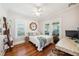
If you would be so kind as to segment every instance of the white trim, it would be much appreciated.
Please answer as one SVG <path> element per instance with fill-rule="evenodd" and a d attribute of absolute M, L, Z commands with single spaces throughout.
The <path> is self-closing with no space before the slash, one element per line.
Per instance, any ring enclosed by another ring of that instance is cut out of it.
<path fill-rule="evenodd" d="M 15 42 L 12 44 L 16 45 L 26 42 L 23 40 L 21 41 Z"/>

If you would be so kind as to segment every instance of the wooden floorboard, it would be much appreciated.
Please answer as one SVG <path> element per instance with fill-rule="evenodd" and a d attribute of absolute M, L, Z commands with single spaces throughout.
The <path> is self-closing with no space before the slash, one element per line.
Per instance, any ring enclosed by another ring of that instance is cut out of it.
<path fill-rule="evenodd" d="M 45 56 L 49 54 L 47 53 L 50 53 L 53 47 L 54 48 L 55 47 L 54 44 L 51 44 L 44 48 L 43 51 L 39 52 L 35 46 L 31 43 L 29 42 L 28 42 L 21 44 L 17 45 L 12 48 L 12 51 L 8 50 L 6 51 L 5 56 Z"/>

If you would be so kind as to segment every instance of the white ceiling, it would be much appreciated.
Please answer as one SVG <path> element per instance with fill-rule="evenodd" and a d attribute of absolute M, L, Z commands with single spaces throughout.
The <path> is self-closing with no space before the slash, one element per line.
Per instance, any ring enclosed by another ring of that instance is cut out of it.
<path fill-rule="evenodd" d="M 1 5 L 5 8 L 6 12 L 7 12 L 11 11 L 16 12 L 25 16 L 29 18 L 35 18 L 35 17 L 34 11 L 33 11 L 36 6 L 36 4 L 30 3 L 5 3 Z M 58 12 L 59 11 L 63 10 L 63 9 L 68 7 L 68 3 L 44 3 L 40 4 L 40 5 L 43 10 L 40 17 L 36 17 L 37 18 L 43 19 L 52 18 L 54 14 Z M 37 5 L 39 5 L 38 3 Z"/>

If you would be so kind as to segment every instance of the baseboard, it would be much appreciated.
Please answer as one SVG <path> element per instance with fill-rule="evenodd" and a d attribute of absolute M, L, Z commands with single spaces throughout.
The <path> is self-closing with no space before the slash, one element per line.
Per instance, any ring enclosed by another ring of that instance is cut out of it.
<path fill-rule="evenodd" d="M 21 44 L 25 42 L 23 39 L 22 41 L 14 42 L 13 45 L 16 45 Z"/>

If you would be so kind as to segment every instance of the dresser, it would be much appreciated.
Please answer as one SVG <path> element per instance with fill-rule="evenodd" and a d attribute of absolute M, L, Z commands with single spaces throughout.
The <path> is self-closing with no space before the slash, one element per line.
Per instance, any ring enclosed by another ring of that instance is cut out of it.
<path fill-rule="evenodd" d="M 4 41 L 3 43 L 4 36 L 2 35 L 0 35 L 0 56 L 3 56 L 5 54 L 4 47 Z"/>

